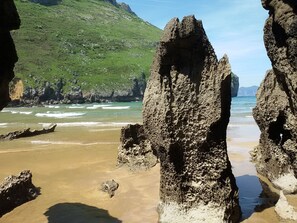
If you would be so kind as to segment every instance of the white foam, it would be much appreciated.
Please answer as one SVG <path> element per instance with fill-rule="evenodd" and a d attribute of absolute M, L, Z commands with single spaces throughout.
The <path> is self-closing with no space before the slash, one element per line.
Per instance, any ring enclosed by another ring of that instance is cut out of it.
<path fill-rule="evenodd" d="M 77 112 L 71 112 L 59 113 L 55 113 L 48 112 L 44 113 L 38 113 L 34 115 L 37 117 L 43 117 L 60 118 L 66 118 L 77 117 L 85 115 L 87 113 Z"/>
<path fill-rule="evenodd" d="M 81 109 L 85 108 L 85 106 L 77 105 L 72 105 L 67 108 L 72 109 Z"/>
<path fill-rule="evenodd" d="M 121 127 L 125 126 L 129 124 L 133 124 L 134 123 L 120 122 L 65 122 L 63 123 L 56 123 L 58 127 Z M 38 123 L 43 126 L 43 128 L 49 127 L 52 123 Z"/>
<path fill-rule="evenodd" d="M 22 111 L 9 111 L 13 114 L 20 114 L 29 115 L 33 113 L 32 111 L 26 111 L 28 112 Z"/>
<path fill-rule="evenodd" d="M 102 109 L 117 110 L 121 110 L 128 109 L 131 107 L 129 106 L 116 106 L 112 107 L 102 107 Z"/>
<path fill-rule="evenodd" d="M 249 115 L 244 117 L 248 118 L 253 118 L 253 116 Z"/>
<path fill-rule="evenodd" d="M 44 107 L 51 108 L 56 108 L 54 109 L 59 108 L 60 108 L 60 106 L 54 105 L 47 105 Z"/>
<path fill-rule="evenodd" d="M 103 104 L 105 105 L 93 105 L 86 108 L 88 109 L 92 109 L 90 110 L 94 109 L 103 108 L 103 109 L 107 107 L 110 107 L 112 105 L 107 105 Z"/>

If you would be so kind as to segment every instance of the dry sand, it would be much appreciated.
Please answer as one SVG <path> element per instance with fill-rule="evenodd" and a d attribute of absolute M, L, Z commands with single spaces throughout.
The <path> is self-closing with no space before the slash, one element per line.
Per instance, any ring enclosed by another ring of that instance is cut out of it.
<path fill-rule="evenodd" d="M 33 174 L 33 183 L 41 189 L 41 195 L 36 199 L 17 208 L 0 218 L 0 223 L 41 223 L 45 222 L 54 223 L 115 223 L 119 222 L 128 223 L 156 223 L 158 218 L 156 210 L 158 204 L 159 184 L 159 165 L 148 171 L 133 173 L 124 168 L 116 168 L 117 147 L 119 143 L 119 129 L 107 129 L 95 131 L 87 128 L 79 129 L 72 128 L 67 130 L 59 129 L 54 133 L 33 138 L 0 143 L 0 180 L 11 174 L 16 174 L 25 169 L 29 169 Z M 249 161 L 249 152 L 258 142 L 247 142 L 228 140 L 230 159 L 233 166 L 233 171 L 240 185 L 242 184 L 242 190 L 247 199 L 243 205 L 254 209 L 255 204 L 251 205 L 254 201 L 250 202 L 248 193 L 254 190 L 253 188 L 243 188 L 248 183 L 257 182 L 255 168 Z M 251 211 L 244 223 L 264 223 L 281 222 L 277 217 L 272 206 L 259 212 Z M 104 181 L 112 179 L 121 184 L 113 199 L 99 190 L 100 184 Z M 296 198 L 290 195 L 290 201 L 296 202 Z"/>

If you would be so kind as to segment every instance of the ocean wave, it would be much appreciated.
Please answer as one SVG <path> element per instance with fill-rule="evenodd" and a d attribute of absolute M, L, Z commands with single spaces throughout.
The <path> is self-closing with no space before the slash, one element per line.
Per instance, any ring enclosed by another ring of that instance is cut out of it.
<path fill-rule="evenodd" d="M 56 109 L 61 107 L 57 105 L 46 105 L 43 107 L 51 108 L 55 108 Z"/>
<path fill-rule="evenodd" d="M 245 118 L 253 118 L 253 116 L 252 115 L 249 115 L 245 116 Z"/>
<path fill-rule="evenodd" d="M 112 105 L 107 105 L 103 104 L 105 105 L 93 105 L 86 108 L 88 109 L 92 109 L 90 110 L 94 109 L 103 108 L 103 109 L 107 107 L 110 107 Z"/>
<path fill-rule="evenodd" d="M 121 127 L 125 126 L 129 124 L 133 124 L 135 123 L 121 122 L 65 122 L 63 123 L 54 123 L 59 127 Z M 38 123 L 44 128 L 48 127 L 53 123 Z"/>
<path fill-rule="evenodd" d="M 131 109 L 130 108 L 130 106 L 115 106 L 113 107 L 102 107 L 102 109 L 117 110 Z"/>
<path fill-rule="evenodd" d="M 33 113 L 32 111 L 26 111 L 28 112 L 22 111 L 11 111 L 12 114 L 20 114 L 29 115 Z"/>
<path fill-rule="evenodd" d="M 85 106 L 79 105 L 72 105 L 67 108 L 72 109 L 81 109 L 85 108 Z"/>
<path fill-rule="evenodd" d="M 85 115 L 87 113 L 77 112 L 71 112 L 59 113 L 55 113 L 48 112 L 44 113 L 38 113 L 34 115 L 37 117 L 43 117 L 60 118 L 66 118 L 77 117 Z"/>

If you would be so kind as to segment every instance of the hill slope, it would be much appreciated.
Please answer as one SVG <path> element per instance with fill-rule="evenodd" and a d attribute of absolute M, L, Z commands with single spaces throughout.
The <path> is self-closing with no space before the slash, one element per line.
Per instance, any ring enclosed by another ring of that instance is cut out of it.
<path fill-rule="evenodd" d="M 16 76 L 23 80 L 26 97 L 44 100 L 54 97 L 58 97 L 57 93 L 69 98 L 69 93 L 100 96 L 130 95 L 135 85 L 142 85 L 143 77 L 149 75 L 149 70 L 156 45 L 161 35 L 161 30 L 145 22 L 133 14 L 106 1 L 100 0 L 62 0 L 58 5 L 46 6 L 23 0 L 15 0 L 22 22 L 21 29 L 13 34 L 19 57 L 19 61 L 16 67 Z M 41 98 L 41 94 L 48 96 Z"/>

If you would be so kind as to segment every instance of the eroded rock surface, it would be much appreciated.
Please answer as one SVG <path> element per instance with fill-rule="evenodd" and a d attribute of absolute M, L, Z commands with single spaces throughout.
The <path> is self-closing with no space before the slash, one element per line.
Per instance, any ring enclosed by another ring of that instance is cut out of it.
<path fill-rule="evenodd" d="M 275 186 L 281 189 L 286 193 L 292 193 L 297 192 L 297 118 L 297 18 L 297 2 L 294 0 L 262 0 L 263 7 L 269 11 L 269 17 L 266 22 L 264 29 L 264 40 L 268 55 L 272 63 L 273 69 L 268 72 L 257 93 L 257 104 L 253 111 L 253 115 L 261 131 L 260 141 L 253 153 L 253 159 L 256 164 L 257 171 L 268 178 Z"/>
<path fill-rule="evenodd" d="M 186 222 L 190 223 L 203 222 L 238 222 L 240 217 L 240 208 L 238 202 L 238 189 L 236 185 L 227 153 L 226 142 L 226 130 L 230 114 L 231 92 L 231 69 L 226 55 L 219 62 L 206 35 L 201 22 L 196 20 L 193 16 L 187 16 L 181 22 L 176 18 L 172 19 L 167 25 L 155 56 L 150 77 L 144 98 L 143 117 L 145 133 L 154 148 L 158 149 L 161 165 L 161 171 L 159 217 L 159 222 Z"/>
<path fill-rule="evenodd" d="M 20 19 L 16 8 L 13 0 L 1 0 L 0 3 L 0 111 L 10 102 L 9 91 L 9 82 L 13 79 L 14 75 L 14 66 L 18 59 L 14 43 L 9 31 L 17 29 L 20 27 Z"/>
<path fill-rule="evenodd" d="M 128 166 L 132 170 L 149 169 L 156 165 L 158 161 L 156 151 L 153 150 L 149 141 L 144 133 L 143 126 L 138 124 L 133 125 L 129 125 L 121 129 L 121 145 L 119 146 L 118 159 L 118 165 L 124 165 Z"/>
<path fill-rule="evenodd" d="M 35 199 L 39 193 L 37 188 L 32 184 L 32 175 L 29 170 L 26 170 L 21 172 L 18 176 L 10 176 L 6 178 L 2 184 L 0 184 L 0 217 L 6 213 L 12 210 L 16 207 L 22 204 L 31 200 Z"/>

